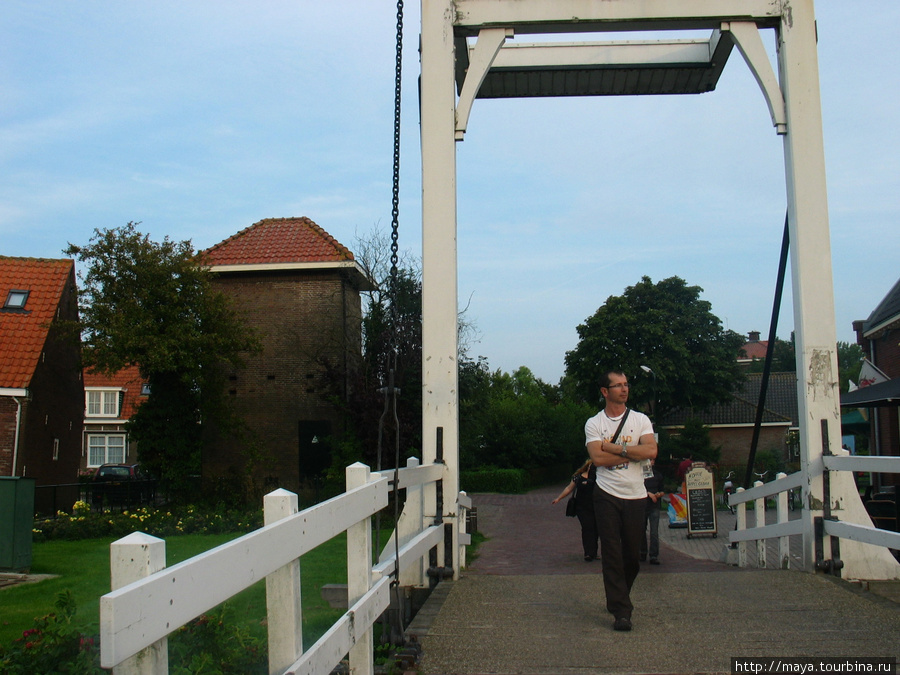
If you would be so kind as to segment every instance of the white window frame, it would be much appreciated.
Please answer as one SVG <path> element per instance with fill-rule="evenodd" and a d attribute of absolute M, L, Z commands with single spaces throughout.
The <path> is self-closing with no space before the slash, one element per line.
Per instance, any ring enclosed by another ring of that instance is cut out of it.
<path fill-rule="evenodd" d="M 121 389 L 85 388 L 85 416 L 89 418 L 102 418 L 117 419 L 120 414 L 119 406 Z M 92 412 L 92 403 L 95 406 Z M 96 399 L 92 402 L 92 396 Z"/>
<path fill-rule="evenodd" d="M 87 448 L 87 452 L 86 467 L 91 468 L 98 467 L 103 464 L 112 463 L 125 463 L 127 459 L 127 441 L 126 434 L 119 432 L 101 433 L 96 433 L 92 432 L 87 434 L 86 444 Z M 92 443 L 96 439 L 102 439 L 102 461 L 98 463 L 92 461 L 92 449 L 101 447 L 101 445 Z M 121 439 L 121 445 L 112 445 L 113 449 L 118 450 L 121 448 L 121 457 L 110 457 L 110 439 Z"/>

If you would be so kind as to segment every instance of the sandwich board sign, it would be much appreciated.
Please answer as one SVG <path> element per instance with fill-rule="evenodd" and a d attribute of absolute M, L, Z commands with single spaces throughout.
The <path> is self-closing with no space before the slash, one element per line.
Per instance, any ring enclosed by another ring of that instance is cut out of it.
<path fill-rule="evenodd" d="M 703 463 L 694 463 L 685 477 L 688 527 L 688 538 L 695 534 L 711 534 L 713 538 L 717 536 L 717 520 L 715 503 L 714 476 L 711 470 Z"/>

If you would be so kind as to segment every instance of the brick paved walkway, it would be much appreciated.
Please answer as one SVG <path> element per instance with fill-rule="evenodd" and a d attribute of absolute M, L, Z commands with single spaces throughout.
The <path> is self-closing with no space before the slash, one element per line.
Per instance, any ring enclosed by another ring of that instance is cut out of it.
<path fill-rule="evenodd" d="M 459 581 L 441 583 L 408 630 L 422 642 L 422 675 L 631 675 L 647 673 L 728 673 L 734 656 L 829 656 L 833 657 L 900 656 L 900 611 L 895 603 L 834 578 L 792 571 L 741 569 L 720 562 L 734 518 L 721 511 L 718 537 L 687 537 L 686 529 L 670 529 L 661 521 L 661 566 L 643 565 L 633 592 L 635 629 L 629 633 L 616 633 L 604 609 L 600 563 L 583 561 L 578 521 L 564 516 L 564 504 L 550 505 L 561 486 L 516 496 L 488 494 L 472 495 L 478 514 L 478 528 L 487 538 Z M 799 555 L 799 541 L 791 547 Z"/>

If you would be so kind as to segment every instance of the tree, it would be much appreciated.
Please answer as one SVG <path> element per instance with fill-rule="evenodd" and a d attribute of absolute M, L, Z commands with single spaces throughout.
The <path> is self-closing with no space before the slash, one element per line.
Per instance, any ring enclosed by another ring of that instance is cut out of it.
<path fill-rule="evenodd" d="M 672 277 L 655 284 L 646 276 L 637 284 L 626 288 L 622 296 L 610 296 L 602 306 L 577 329 L 579 341 L 575 349 L 566 354 L 565 390 L 594 405 L 600 400 L 600 378 L 603 372 L 612 369 L 623 369 L 632 384 L 631 405 L 648 404 L 653 397 L 654 379 L 642 371 L 641 366 L 647 366 L 655 375 L 657 416 L 672 408 L 702 409 L 710 405 L 727 400 L 742 375 L 735 356 L 745 339 L 735 332 L 723 330 L 720 320 L 711 311 L 711 304 L 699 298 L 702 288 L 688 285 L 680 277 Z"/>
<path fill-rule="evenodd" d="M 420 454 L 422 445 L 421 400 L 422 365 L 421 356 L 422 335 L 421 274 L 417 261 L 405 255 L 399 260 L 396 278 L 392 280 L 389 237 L 376 227 L 370 234 L 356 237 L 354 258 L 373 282 L 373 289 L 363 291 L 362 354 L 358 362 L 347 364 L 322 362 L 328 377 L 336 393 L 349 381 L 346 398 L 335 395 L 335 403 L 342 406 L 348 423 L 348 433 L 342 443 L 340 452 L 333 453 L 332 477 L 343 481 L 344 466 L 355 461 L 362 461 L 375 468 L 394 467 L 396 444 L 399 438 L 401 460 Z M 389 385 L 390 370 L 393 370 L 394 386 L 398 389 L 396 422 L 391 408 L 385 419 L 385 388 Z M 379 443 L 382 449 L 382 457 L 378 456 Z"/>
<path fill-rule="evenodd" d="M 86 264 L 86 271 L 79 272 L 80 325 L 85 366 L 109 375 L 130 364 L 137 365 L 144 380 L 150 384 L 150 395 L 129 423 L 130 434 L 138 443 L 139 460 L 150 473 L 157 476 L 176 497 L 190 489 L 189 477 L 199 474 L 202 422 L 214 419 L 222 426 L 235 426 L 235 418 L 230 414 L 224 396 L 223 363 L 240 365 L 242 353 L 257 349 L 257 338 L 232 309 L 226 296 L 211 289 L 211 274 L 194 252 L 190 241 L 173 242 L 166 238 L 158 244 L 137 230 L 138 223 L 130 222 L 124 227 L 96 231 L 87 246 L 69 245 L 65 253 Z"/>
<path fill-rule="evenodd" d="M 588 406 L 563 398 L 559 388 L 541 381 L 527 367 L 521 367 L 511 374 L 498 371 L 491 373 L 483 356 L 476 361 L 466 359 L 460 365 L 460 463 L 462 468 L 471 469 L 487 466 L 530 469 L 550 467 L 561 463 L 572 469 L 586 458 L 584 443 L 584 423 L 595 411 Z"/>

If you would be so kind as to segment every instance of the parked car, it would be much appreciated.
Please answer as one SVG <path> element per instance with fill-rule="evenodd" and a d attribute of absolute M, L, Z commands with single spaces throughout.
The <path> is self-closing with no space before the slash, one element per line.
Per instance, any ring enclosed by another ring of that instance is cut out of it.
<path fill-rule="evenodd" d="M 139 464 L 103 464 L 95 471 L 91 485 L 91 501 L 94 506 L 108 506 L 115 507 L 130 506 L 146 503 L 151 503 L 155 498 L 155 481 L 142 471 Z"/>

